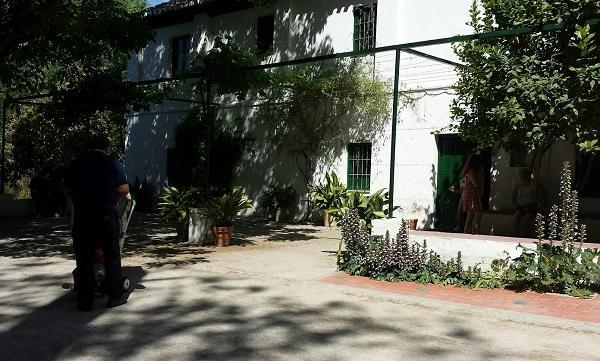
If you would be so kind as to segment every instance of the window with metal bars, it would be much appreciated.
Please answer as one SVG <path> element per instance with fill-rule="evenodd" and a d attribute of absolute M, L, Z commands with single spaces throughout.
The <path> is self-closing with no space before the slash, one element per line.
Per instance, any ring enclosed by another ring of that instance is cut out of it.
<path fill-rule="evenodd" d="M 172 39 L 172 75 L 175 75 L 185 70 L 188 70 L 190 66 L 191 37 L 188 35 Z"/>
<path fill-rule="evenodd" d="M 354 7 L 354 50 L 365 50 L 375 48 L 376 44 L 376 29 L 377 7 L 377 3 L 357 6 Z"/>
<path fill-rule="evenodd" d="M 367 191 L 370 190 L 371 166 L 371 143 L 350 143 L 348 146 L 348 169 L 347 184 L 349 190 Z"/>

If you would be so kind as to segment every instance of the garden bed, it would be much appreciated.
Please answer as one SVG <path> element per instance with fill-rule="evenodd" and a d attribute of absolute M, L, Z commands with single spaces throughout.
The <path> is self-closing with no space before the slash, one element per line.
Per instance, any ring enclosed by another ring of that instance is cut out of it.
<path fill-rule="evenodd" d="M 504 258 L 508 255 L 514 258 L 519 256 L 523 252 L 516 247 L 520 244 L 533 250 L 538 239 L 483 235 L 476 235 L 457 233 L 449 233 L 433 231 L 410 231 L 409 235 L 411 242 L 418 242 L 422 244 L 425 240 L 430 249 L 438 253 L 444 260 L 448 260 L 452 257 L 456 257 L 457 253 L 461 251 L 463 263 L 465 267 L 478 265 L 484 270 L 489 270 L 491 263 L 494 259 Z M 373 221 L 373 227 L 372 234 L 384 236 L 388 232 L 392 236 L 397 234 L 400 228 L 401 223 L 401 219 L 381 219 Z M 590 243 L 583 243 L 583 248 L 592 248 L 596 249 L 600 248 L 600 244 Z"/>
<path fill-rule="evenodd" d="M 519 292 L 503 289 L 476 289 L 453 286 L 447 286 L 404 281 L 392 282 L 381 281 L 359 276 L 351 276 L 345 273 L 340 272 L 321 281 L 337 285 L 361 288 L 404 295 L 490 308 L 533 314 L 594 323 L 600 323 L 600 297 L 596 295 L 590 299 L 584 299 L 558 294 L 548 294 L 532 292 Z"/>

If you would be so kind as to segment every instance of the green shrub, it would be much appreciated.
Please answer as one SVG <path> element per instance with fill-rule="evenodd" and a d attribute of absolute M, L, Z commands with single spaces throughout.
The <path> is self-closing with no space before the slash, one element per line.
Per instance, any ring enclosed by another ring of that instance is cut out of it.
<path fill-rule="evenodd" d="M 372 220 L 387 217 L 389 210 L 389 194 L 383 189 L 379 190 L 371 194 L 366 194 L 362 192 L 353 191 L 349 191 L 345 185 L 340 182 L 334 171 L 326 175 L 326 180 L 325 184 L 314 185 L 310 187 L 310 195 L 314 205 L 317 209 L 321 210 L 330 215 L 334 221 L 340 221 L 349 210 L 353 209 L 357 211 L 362 226 L 368 229 L 372 228 Z M 394 210 L 400 208 L 394 206 Z"/>
<path fill-rule="evenodd" d="M 169 221 L 175 223 L 177 232 L 177 240 L 185 243 L 188 239 L 188 227 L 190 220 L 192 209 L 197 202 L 199 196 L 196 189 L 179 190 L 174 187 L 165 187 L 159 205 L 159 212 L 160 216 Z"/>
<path fill-rule="evenodd" d="M 297 198 L 297 193 L 291 185 L 283 185 L 276 182 L 272 182 L 267 189 L 262 192 L 258 200 L 260 209 L 270 216 L 279 208 L 290 209 L 294 204 Z"/>
<path fill-rule="evenodd" d="M 136 177 L 134 184 L 132 184 L 130 189 L 132 197 L 136 202 L 136 211 L 143 212 L 152 212 L 155 210 L 157 203 L 157 194 L 156 187 L 151 181 L 147 179 L 141 180 Z"/>
<path fill-rule="evenodd" d="M 310 197 L 314 207 L 319 210 L 329 213 L 333 213 L 337 209 L 342 208 L 348 195 L 348 189 L 339 179 L 335 172 L 326 173 L 326 179 L 324 184 L 311 185 L 309 188 Z"/>
<path fill-rule="evenodd" d="M 233 220 L 241 210 L 253 208 L 252 202 L 244 193 L 241 188 L 237 187 L 231 191 L 219 197 L 209 200 L 205 206 L 199 209 L 200 214 L 210 220 L 213 226 L 222 227 L 233 225 Z"/>
<path fill-rule="evenodd" d="M 483 272 L 479 267 L 469 267 L 464 270 L 461 252 L 454 258 L 444 262 L 437 253 L 428 249 L 425 240 L 423 244 L 415 243 L 410 243 L 408 234 L 409 230 L 408 223 L 403 221 L 400 229 L 395 239 L 391 239 L 388 233 L 385 237 L 377 236 L 371 236 L 364 226 L 356 209 L 350 209 L 344 215 L 341 222 L 342 230 L 342 238 L 345 245 L 345 251 L 338 254 L 338 268 L 350 274 L 365 276 L 381 280 L 396 281 L 417 281 L 415 282 L 490 288 L 502 285 L 502 271 Z"/>
<path fill-rule="evenodd" d="M 588 297 L 600 289 L 600 251 L 593 249 L 584 249 L 576 243 L 583 243 L 586 239 L 586 232 L 585 225 L 580 224 L 578 218 L 578 192 L 572 189 L 570 164 L 565 162 L 562 170 L 560 195 L 561 201 L 561 206 L 553 205 L 547 218 L 539 214 L 536 220 L 536 229 L 538 236 L 538 241 L 534 250 L 518 245 L 522 252 L 521 256 L 514 259 L 507 272 L 508 285 L 512 288 L 519 289 L 530 289 L 542 292 L 564 293 L 580 297 Z"/>

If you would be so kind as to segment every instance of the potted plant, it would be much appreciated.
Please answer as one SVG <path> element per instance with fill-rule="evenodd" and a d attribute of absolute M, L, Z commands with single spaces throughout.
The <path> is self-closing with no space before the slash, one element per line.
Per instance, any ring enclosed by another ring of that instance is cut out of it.
<path fill-rule="evenodd" d="M 269 218 L 273 219 L 278 222 L 284 221 L 289 219 L 290 209 L 293 205 L 297 197 L 297 193 L 291 185 L 282 185 L 278 183 L 271 183 L 269 187 L 264 191 L 262 193 L 259 199 L 259 206 L 268 214 Z"/>
<path fill-rule="evenodd" d="M 412 214 L 415 216 L 419 214 L 423 209 L 423 207 L 415 202 L 413 202 L 412 207 Z M 409 229 L 411 230 L 415 230 L 417 229 L 418 219 L 416 218 L 411 218 L 408 220 L 409 224 Z"/>
<path fill-rule="evenodd" d="M 163 191 L 163 195 L 160 199 L 159 208 L 159 212 L 160 216 L 175 223 L 177 234 L 177 242 L 188 242 L 190 217 L 197 194 L 196 190 L 192 188 L 187 190 L 178 190 L 178 188 L 166 186 Z"/>
<path fill-rule="evenodd" d="M 343 207 L 349 193 L 347 188 L 344 184 L 340 182 L 335 172 L 326 173 L 326 182 L 323 184 L 312 185 L 309 190 L 311 199 L 314 206 L 322 212 L 323 220 L 325 226 L 331 226 L 337 209 L 339 209 Z"/>
<path fill-rule="evenodd" d="M 331 210 L 330 213 L 337 219 L 341 219 L 346 212 L 350 209 L 354 209 L 356 210 L 361 221 L 362 226 L 369 230 L 372 228 L 372 220 L 384 218 L 388 216 L 390 209 L 393 211 L 399 208 L 398 206 L 390 206 L 388 193 L 383 188 L 371 194 L 367 194 L 360 192 L 349 192 L 341 207 Z"/>
<path fill-rule="evenodd" d="M 243 192 L 240 187 L 236 187 L 232 191 L 221 196 L 210 200 L 204 207 L 200 209 L 201 214 L 208 219 L 212 225 L 211 230 L 213 234 L 213 238 L 217 246 L 226 246 L 230 244 L 230 240 L 234 230 L 234 219 L 241 210 L 252 208 L 252 202 Z"/>

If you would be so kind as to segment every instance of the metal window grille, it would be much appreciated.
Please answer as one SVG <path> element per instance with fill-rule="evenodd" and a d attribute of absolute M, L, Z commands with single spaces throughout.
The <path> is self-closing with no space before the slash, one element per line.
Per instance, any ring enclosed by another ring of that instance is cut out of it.
<path fill-rule="evenodd" d="M 365 50 L 375 48 L 376 44 L 376 29 L 377 7 L 377 3 L 372 3 L 374 4 L 355 6 L 354 9 L 354 50 Z"/>
<path fill-rule="evenodd" d="M 350 143 L 348 146 L 348 175 L 347 179 L 348 189 L 352 190 L 367 191 L 370 189 L 371 168 L 371 143 Z"/>
<path fill-rule="evenodd" d="M 174 75 L 180 73 L 181 71 L 188 70 L 190 66 L 190 61 L 191 39 L 189 35 L 175 38 L 172 39 L 172 74 Z"/>

